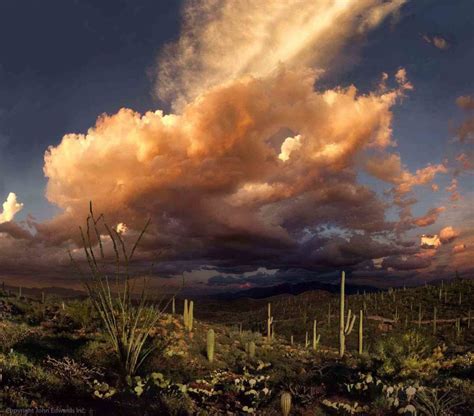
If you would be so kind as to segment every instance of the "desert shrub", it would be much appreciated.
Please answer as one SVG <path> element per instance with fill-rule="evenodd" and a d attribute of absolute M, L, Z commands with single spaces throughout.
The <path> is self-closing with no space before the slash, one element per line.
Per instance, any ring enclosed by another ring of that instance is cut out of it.
<path fill-rule="evenodd" d="M 67 316 L 70 318 L 74 325 L 82 329 L 88 328 L 94 320 L 93 309 L 90 301 L 88 300 L 75 300 L 68 303 L 67 308 Z"/>
<path fill-rule="evenodd" d="M 420 414 L 420 415 L 433 416 L 443 416 L 452 414 L 452 411 L 462 405 L 464 402 L 459 396 L 457 392 L 451 390 L 441 391 L 437 389 L 424 389 L 418 393 L 414 401 L 416 407 Z"/>
<path fill-rule="evenodd" d="M 100 368 L 113 367 L 115 361 L 115 357 L 111 348 L 110 344 L 103 340 L 99 340 L 95 339 L 88 342 L 77 351 L 77 356 L 80 360 Z"/>
<path fill-rule="evenodd" d="M 0 350 L 3 352 L 7 352 L 16 345 L 27 338 L 31 334 L 31 329 L 27 325 L 23 324 L 18 324 L 6 321 L 8 322 L 0 323 Z"/>
<path fill-rule="evenodd" d="M 416 332 L 409 332 L 402 334 L 394 334 L 380 339 L 375 346 L 375 352 L 378 363 L 378 370 L 381 374 L 389 376 L 409 376 L 415 372 L 420 372 L 422 365 L 429 367 L 430 362 L 427 362 L 432 354 L 434 345 L 431 339 Z M 432 362 L 434 365 L 439 357 L 434 356 Z"/>
<path fill-rule="evenodd" d="M 94 367 L 89 367 L 67 356 L 60 359 L 56 359 L 48 356 L 45 363 L 50 369 L 65 385 L 73 387 L 75 389 L 79 389 L 86 390 L 92 387 L 95 378 L 103 375 L 100 370 Z"/>

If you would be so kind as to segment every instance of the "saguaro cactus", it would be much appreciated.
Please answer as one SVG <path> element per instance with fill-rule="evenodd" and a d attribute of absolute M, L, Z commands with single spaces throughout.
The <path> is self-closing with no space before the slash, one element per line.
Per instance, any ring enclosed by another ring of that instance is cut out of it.
<path fill-rule="evenodd" d="M 45 295 L 44 291 L 42 292 L 41 293 L 41 303 L 44 304 L 45 302 Z"/>
<path fill-rule="evenodd" d="M 184 326 L 187 330 L 188 326 L 188 319 L 189 315 L 188 304 L 188 300 L 184 298 L 183 318 Z"/>
<path fill-rule="evenodd" d="M 172 310 L 172 314 L 175 314 L 176 310 L 175 297 L 174 295 L 172 298 L 172 304 L 171 302 Z"/>
<path fill-rule="evenodd" d="M 213 329 L 209 329 L 207 333 L 207 356 L 210 363 L 212 363 L 214 359 L 215 341 L 215 334 Z"/>
<path fill-rule="evenodd" d="M 193 318 L 194 302 L 191 300 L 189 304 L 188 317 L 188 330 L 191 332 L 193 329 Z"/>
<path fill-rule="evenodd" d="M 289 416 L 291 410 L 292 398 L 291 394 L 288 392 L 284 392 L 281 396 L 281 407 L 283 416 Z"/>
<path fill-rule="evenodd" d="M 461 319 L 459 318 L 457 318 L 455 323 L 456 333 L 456 338 L 459 339 L 461 335 Z"/>
<path fill-rule="evenodd" d="M 418 313 L 418 325 L 419 329 L 421 327 L 422 313 L 422 308 L 421 304 L 419 304 Z"/>
<path fill-rule="evenodd" d="M 18 298 L 20 299 L 22 296 L 22 287 L 20 286 L 18 290 Z"/>
<path fill-rule="evenodd" d="M 305 348 L 308 348 L 309 344 L 309 340 L 308 331 L 306 331 L 305 338 Z"/>
<path fill-rule="evenodd" d="M 256 350 L 256 346 L 254 341 L 250 341 L 248 349 L 250 359 L 255 357 Z"/>
<path fill-rule="evenodd" d="M 313 322 L 313 350 L 315 351 L 318 349 L 321 335 L 319 334 L 317 334 L 317 321 L 316 318 Z"/>
<path fill-rule="evenodd" d="M 271 303 L 268 303 L 267 310 L 268 314 L 267 323 L 267 341 L 270 342 L 272 338 L 272 331 L 273 317 L 271 314 Z"/>
<path fill-rule="evenodd" d="M 363 352 L 363 310 L 360 310 L 359 315 L 359 354 L 362 354 Z"/>
<path fill-rule="evenodd" d="M 345 352 L 345 337 L 351 333 L 355 322 L 356 316 L 351 314 L 353 313 L 349 308 L 347 318 L 346 320 L 345 313 L 345 273 L 343 270 L 341 277 L 340 300 L 340 315 L 339 338 L 339 356 L 342 358 Z"/>

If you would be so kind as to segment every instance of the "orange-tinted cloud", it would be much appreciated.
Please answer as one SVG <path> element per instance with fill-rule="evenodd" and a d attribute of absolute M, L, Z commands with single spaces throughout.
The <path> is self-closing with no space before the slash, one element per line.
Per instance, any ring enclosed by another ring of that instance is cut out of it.
<path fill-rule="evenodd" d="M 471 96 L 467 95 L 465 96 L 461 96 L 456 99 L 456 104 L 457 104 L 459 108 L 466 110 L 474 110 L 474 98 Z"/>
<path fill-rule="evenodd" d="M 425 227 L 434 224 L 437 220 L 440 214 L 445 211 L 445 207 L 437 207 L 430 209 L 425 215 L 412 219 L 412 223 L 419 227 Z"/>
<path fill-rule="evenodd" d="M 275 240 L 285 244 L 294 244 L 293 230 L 287 228 L 285 223 L 298 221 L 293 208 L 312 195 L 330 207 L 333 201 L 353 200 L 353 193 L 364 194 L 350 171 L 355 165 L 355 155 L 369 148 L 383 149 L 391 143 L 391 108 L 403 91 L 403 87 L 380 94 L 359 95 L 354 87 L 316 92 L 313 87 L 315 73 L 308 70 L 291 71 L 282 68 L 271 76 L 261 79 L 246 77 L 211 90 L 183 108 L 180 114 L 165 115 L 159 111 L 140 114 L 124 109 L 111 116 L 102 116 L 86 135 L 67 134 L 58 146 L 49 148 L 45 155 L 44 173 L 48 178 L 46 195 L 49 200 L 63 209 L 65 213 L 51 222 L 37 225 L 39 236 L 59 242 L 69 238 L 73 225 L 84 219 L 89 199 L 115 223 L 122 222 L 135 229 L 151 214 L 163 245 L 178 234 L 184 242 L 191 234 L 212 240 L 242 235 L 238 238 Z M 273 140 L 282 130 L 294 132 L 293 145 L 289 146 L 289 139 Z M 337 211 L 348 209 L 341 204 L 327 221 L 338 219 Z M 365 203 L 378 205 L 375 197 L 368 197 Z M 380 213 L 373 216 L 374 221 L 384 217 L 382 205 Z M 351 227 L 364 227 L 363 223 L 355 220 Z M 366 212 L 374 211 L 367 206 Z"/>
<path fill-rule="evenodd" d="M 385 153 L 387 154 L 375 155 L 367 159 L 365 163 L 365 167 L 368 173 L 377 178 L 384 181 L 395 185 L 394 192 L 399 195 L 409 193 L 416 186 L 420 186 L 430 184 L 435 178 L 438 173 L 447 173 L 447 168 L 442 164 L 430 165 L 418 170 L 414 173 L 409 172 L 406 167 L 403 166 L 400 155 L 391 153 Z"/>
<path fill-rule="evenodd" d="M 461 142 L 469 143 L 473 142 L 474 138 L 474 117 L 471 113 L 467 118 L 456 130 L 456 134 Z M 456 103 L 458 107 L 464 110 L 469 114 L 474 108 L 474 100 L 472 96 L 461 96 L 456 99 Z"/>
<path fill-rule="evenodd" d="M 334 62 L 345 43 L 354 36 L 360 36 L 379 26 L 388 16 L 396 14 L 406 0 L 383 1 L 379 0 L 351 0 L 335 2 L 331 0 L 297 0 L 293 2 L 283 2 L 279 0 L 254 1 L 240 0 L 190 0 L 185 3 L 182 30 L 179 40 L 167 47 L 159 59 L 156 87 L 157 94 L 166 101 L 174 101 L 176 108 L 180 108 L 211 88 L 250 75 L 260 78 L 268 76 L 282 64 L 289 68 L 311 67 L 328 69 Z"/>
<path fill-rule="evenodd" d="M 452 253 L 454 254 L 461 253 L 465 251 L 467 247 L 466 244 L 456 244 L 452 249 Z"/>
<path fill-rule="evenodd" d="M 451 242 L 459 236 L 459 232 L 455 230 L 452 226 L 449 226 L 442 229 L 439 234 L 440 241 L 444 244 Z"/>
<path fill-rule="evenodd" d="M 454 177 L 451 181 L 450 185 L 447 188 L 446 186 L 446 190 L 450 195 L 450 201 L 455 202 L 459 200 L 461 196 L 459 192 L 458 191 L 458 180 L 455 178 Z"/>

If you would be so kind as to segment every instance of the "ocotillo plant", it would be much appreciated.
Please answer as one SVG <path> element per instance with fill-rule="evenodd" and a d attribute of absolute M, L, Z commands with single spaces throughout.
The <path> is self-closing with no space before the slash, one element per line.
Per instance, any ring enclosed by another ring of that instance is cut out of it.
<path fill-rule="evenodd" d="M 364 311 L 360 310 L 359 317 L 359 354 L 362 354 L 363 352 L 363 312 Z"/>
<path fill-rule="evenodd" d="M 437 328 L 437 309 L 438 308 L 434 307 L 433 314 L 433 334 L 436 334 Z"/>
<path fill-rule="evenodd" d="M 207 333 L 207 356 L 210 363 L 212 363 L 214 359 L 215 341 L 215 334 L 213 329 L 209 329 Z"/>
<path fill-rule="evenodd" d="M 272 331 L 273 317 L 271 314 L 271 303 L 268 303 L 267 310 L 268 308 L 267 329 L 267 341 L 270 342 L 272 338 Z"/>
<path fill-rule="evenodd" d="M 340 314 L 339 337 L 339 356 L 342 358 L 345 352 L 345 337 L 351 333 L 355 322 L 356 316 L 352 316 L 351 310 L 349 309 L 347 318 L 346 320 L 345 313 L 345 273 L 343 270 L 341 277 L 340 300 Z"/>
<path fill-rule="evenodd" d="M 289 392 L 284 392 L 281 396 L 281 403 L 282 415 L 285 416 L 289 416 L 291 409 L 292 396 L 291 395 Z"/>
<path fill-rule="evenodd" d="M 317 334 L 317 321 L 316 318 L 313 322 L 313 350 L 315 351 L 318 349 L 321 335 L 319 334 Z"/>

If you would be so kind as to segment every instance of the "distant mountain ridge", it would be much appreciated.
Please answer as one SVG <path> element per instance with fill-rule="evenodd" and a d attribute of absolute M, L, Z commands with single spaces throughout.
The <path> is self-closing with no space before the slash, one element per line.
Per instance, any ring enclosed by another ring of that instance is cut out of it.
<path fill-rule="evenodd" d="M 323 283 L 315 281 L 310 282 L 303 282 L 294 284 L 286 283 L 274 286 L 266 287 L 257 287 L 236 292 L 213 295 L 211 297 L 223 300 L 229 300 L 243 298 L 248 298 L 259 299 L 286 294 L 297 295 L 309 291 L 325 291 L 331 293 L 339 293 L 340 288 L 338 283 L 333 284 L 329 283 Z M 376 292 L 382 290 L 384 290 L 373 286 L 361 285 L 354 285 L 346 284 L 346 293 L 351 294 L 362 293 L 363 291 L 370 292 Z"/>

